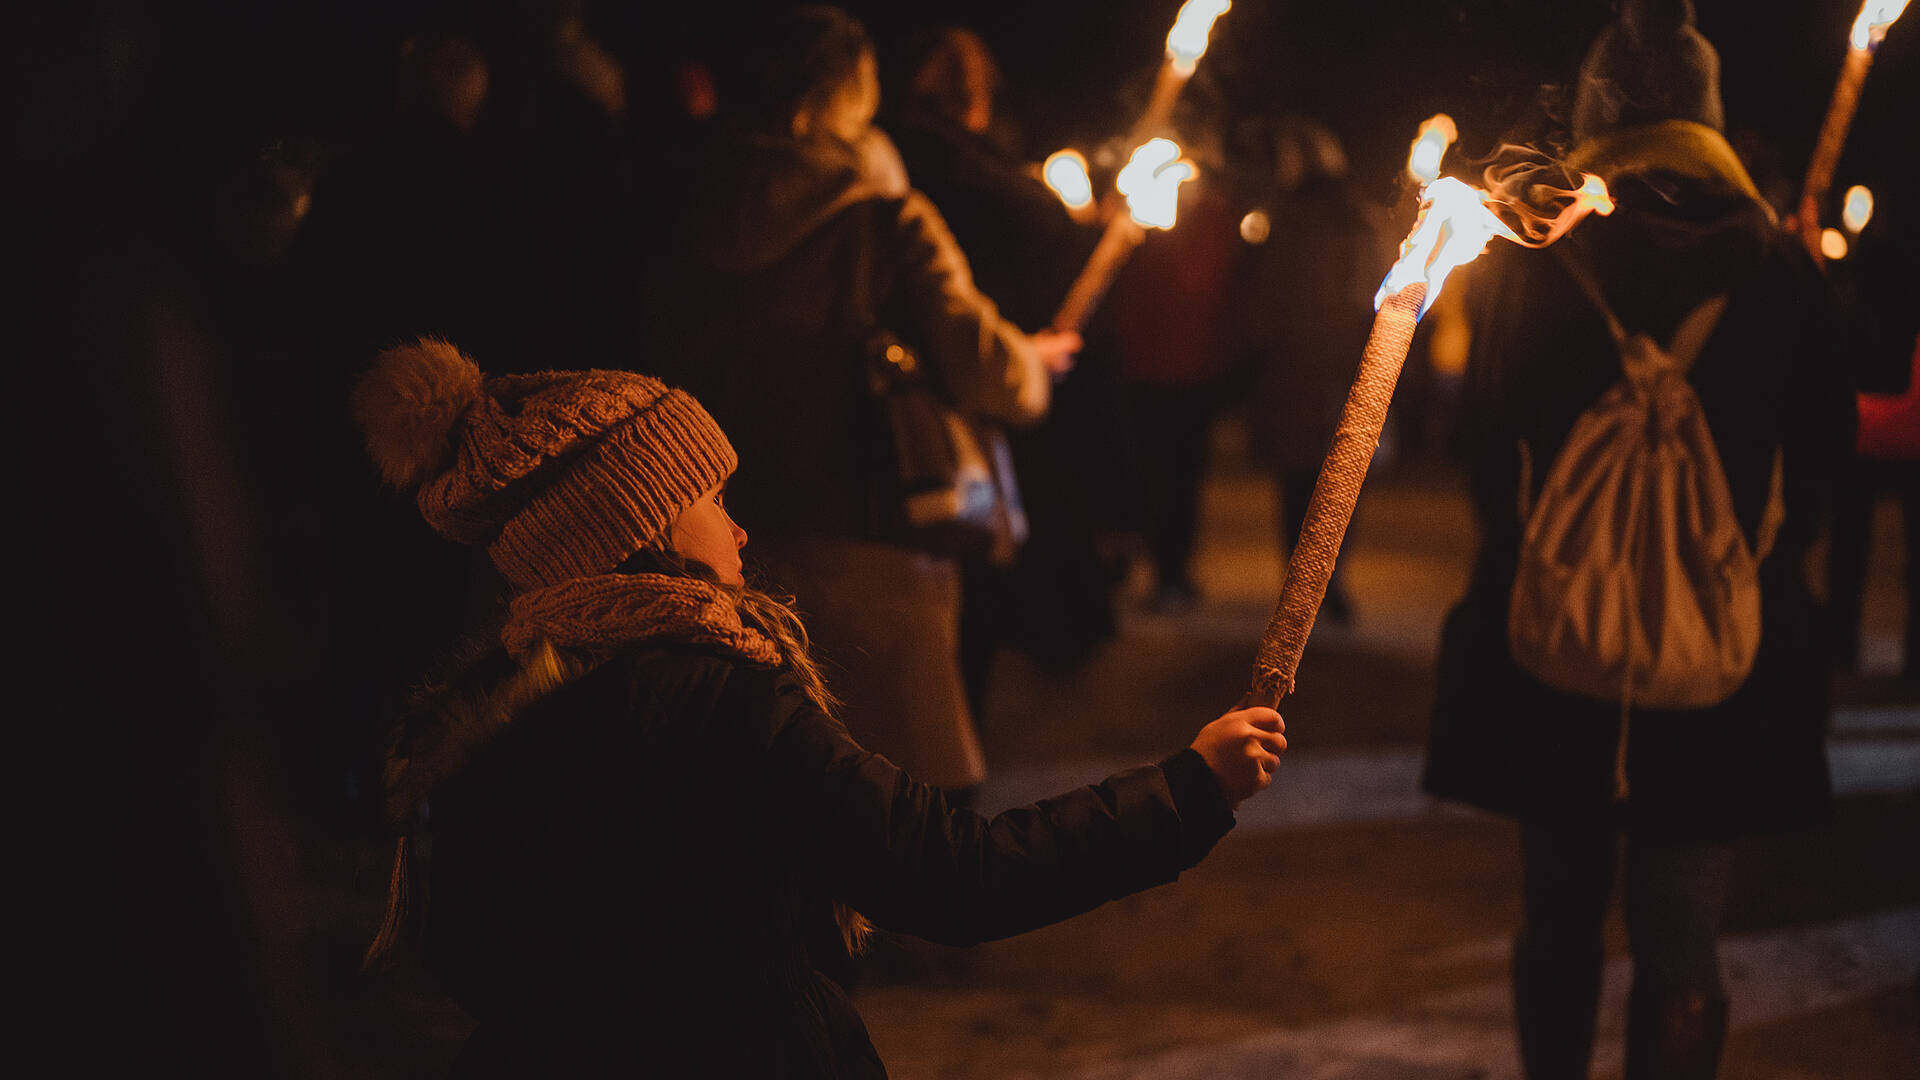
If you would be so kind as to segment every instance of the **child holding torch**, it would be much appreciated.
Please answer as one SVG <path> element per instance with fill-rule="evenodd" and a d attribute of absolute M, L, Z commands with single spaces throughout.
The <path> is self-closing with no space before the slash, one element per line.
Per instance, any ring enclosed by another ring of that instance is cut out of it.
<path fill-rule="evenodd" d="M 387 767 L 389 813 L 401 829 L 422 821 L 431 839 L 430 904 L 417 904 L 410 839 L 397 851 L 391 914 L 368 959 L 379 960 L 422 915 L 425 964 L 480 1024 L 454 1069 L 458 1077 L 658 1075 L 880 1077 L 886 1073 L 845 993 L 818 970 L 834 951 L 857 947 L 870 924 L 952 945 L 985 941 L 1036 928 L 1177 877 L 1232 827 L 1234 806 L 1266 786 L 1286 744 L 1279 714 L 1263 708 L 1236 709 L 1203 726 L 1190 748 L 1038 804 L 988 818 L 960 808 L 857 743 L 840 723 L 794 611 L 745 582 L 740 553 L 748 537 L 725 510 L 723 491 L 738 459 L 725 433 L 693 398 L 638 373 L 593 371 L 488 377 L 447 342 L 426 340 L 385 351 L 358 389 L 354 405 L 374 459 L 441 535 L 485 549 L 511 590 L 499 627 L 452 675 L 430 682 L 394 737 Z"/>

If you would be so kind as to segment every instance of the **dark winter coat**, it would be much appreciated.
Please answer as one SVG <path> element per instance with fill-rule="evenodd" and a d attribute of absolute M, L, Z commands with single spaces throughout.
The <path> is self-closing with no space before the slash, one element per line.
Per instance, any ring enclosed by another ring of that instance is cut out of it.
<path fill-rule="evenodd" d="M 885 1073 L 847 995 L 818 969 L 838 947 L 830 904 L 845 902 L 882 928 L 959 946 L 1042 926 L 1173 878 L 1198 861 L 1233 824 L 1222 791 L 1193 750 L 993 819 L 949 809 L 940 795 L 854 743 L 842 726 L 812 706 L 790 673 L 683 646 L 643 648 L 607 663 L 511 717 L 431 798 L 432 874 L 425 943 L 429 968 L 480 1023 L 458 1070 L 468 1076 L 880 1077 Z"/>
<path fill-rule="evenodd" d="M 880 431 L 867 401 L 864 314 L 905 341 L 954 405 L 977 417 L 1008 422 L 1034 421 L 1048 409 L 1052 384 L 1029 341 L 973 284 L 969 263 L 931 202 L 910 188 L 890 143 L 875 130 L 859 150 L 831 138 L 798 139 L 724 133 L 703 154 L 678 239 L 647 289 L 646 339 L 635 365 L 693 393 L 726 430 L 743 464 L 729 483 L 728 505 L 751 535 L 759 522 L 777 526 L 777 535 L 757 541 L 748 551 L 807 612 L 834 612 L 815 621 L 822 659 L 831 665 L 849 726 L 868 744 L 930 783 L 957 788 L 979 784 L 985 769 L 961 685 L 954 631 L 961 607 L 952 564 L 873 542 L 880 510 L 870 497 Z"/>
<path fill-rule="evenodd" d="M 1057 196 L 1027 166 L 989 134 L 972 132 L 928 109 L 909 105 L 888 119 L 887 130 L 897 144 L 915 189 L 924 192 L 938 209 L 966 254 L 979 289 L 995 301 L 1004 317 L 1029 330 L 1048 325 L 1097 240 L 1097 230 L 1075 224 Z"/>
<path fill-rule="evenodd" d="M 634 365 L 688 390 L 710 410 L 740 451 L 743 469 L 728 491 L 743 520 L 779 522 L 783 540 L 852 539 L 871 536 L 865 485 L 870 428 L 864 415 L 863 315 L 905 340 L 958 407 L 979 417 L 1014 423 L 1039 419 L 1050 402 L 1051 381 L 1026 338 L 975 285 L 968 262 L 933 203 L 909 187 L 891 145 L 876 130 L 862 153 L 832 138 L 786 139 L 741 134 L 720 136 L 702 157 L 671 257 L 656 267 L 648 288 L 644 343 Z"/>
<path fill-rule="evenodd" d="M 1360 197 L 1357 187 L 1343 178 L 1319 175 L 1295 188 L 1271 190 L 1263 201 L 1270 214 L 1270 236 L 1247 256 L 1232 309 L 1247 394 L 1245 404 L 1255 449 L 1274 468 L 1318 470 L 1333 436 L 1373 321 L 1373 294 L 1395 251 L 1384 239 L 1383 212 Z"/>
<path fill-rule="evenodd" d="M 1803 250 L 1775 226 L 1767 209 L 1730 180 L 1697 168 L 1693 177 L 1655 170 L 1608 175 L 1620 208 L 1610 217 L 1590 217 L 1563 241 L 1564 253 L 1495 245 L 1467 280 L 1473 331 L 1462 420 L 1481 541 L 1467 595 L 1445 620 L 1425 786 L 1433 794 L 1530 820 L 1597 821 L 1616 814 L 1641 833 L 1714 840 L 1810 823 L 1829 807 L 1827 658 L 1802 566 L 1824 510 L 1828 480 L 1852 433 L 1852 393 L 1825 284 Z M 1740 525 L 1752 545 L 1767 502 L 1776 449 L 1784 449 L 1786 520 L 1771 556 L 1760 565 L 1763 628 L 1758 658 L 1746 683 L 1719 706 L 1689 711 L 1632 710 L 1627 741 L 1628 802 L 1613 803 L 1620 706 L 1551 690 L 1521 671 L 1509 656 L 1506 621 L 1519 544 L 1520 441 L 1532 448 L 1534 495 L 1576 418 L 1622 376 L 1605 323 L 1560 260 L 1563 253 L 1589 266 L 1625 327 L 1667 341 L 1681 318 L 1708 296 L 1728 292 L 1731 300 L 1689 375 L 1718 448 Z"/>

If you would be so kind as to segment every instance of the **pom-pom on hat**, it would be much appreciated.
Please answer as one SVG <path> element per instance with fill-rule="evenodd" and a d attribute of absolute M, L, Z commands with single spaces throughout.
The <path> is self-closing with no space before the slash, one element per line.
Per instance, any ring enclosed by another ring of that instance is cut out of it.
<path fill-rule="evenodd" d="M 412 492 L 427 523 L 449 540 L 486 547 L 493 562 L 517 593 L 611 571 L 633 553 L 663 534 L 680 513 L 732 473 L 738 456 L 715 421 L 691 396 L 645 375 L 609 370 L 562 371 L 490 377 L 449 342 L 424 338 L 384 350 L 354 390 L 353 410 L 375 463 L 388 483 Z"/>
<path fill-rule="evenodd" d="M 1605 26 L 1591 44 L 1580 69 L 1572 120 L 1572 133 L 1576 144 L 1616 129 L 1669 120 L 1687 120 L 1722 131 L 1724 119 L 1719 83 L 1719 59 L 1715 48 L 1695 29 L 1693 0 L 1622 0 L 1616 19 Z"/>

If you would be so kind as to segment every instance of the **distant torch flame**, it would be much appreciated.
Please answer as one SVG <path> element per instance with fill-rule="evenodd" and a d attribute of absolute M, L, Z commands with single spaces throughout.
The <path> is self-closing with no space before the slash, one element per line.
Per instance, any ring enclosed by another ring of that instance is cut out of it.
<path fill-rule="evenodd" d="M 1271 231 L 1271 218 L 1267 211 L 1257 208 L 1243 216 L 1239 225 L 1239 231 L 1243 241 L 1251 245 L 1261 245 L 1269 238 Z"/>
<path fill-rule="evenodd" d="M 1871 218 L 1874 210 L 1874 200 L 1871 191 L 1864 186 L 1855 185 L 1846 192 L 1842 212 L 1842 222 L 1847 231 L 1856 235 L 1862 231 Z"/>
<path fill-rule="evenodd" d="M 1849 245 L 1845 235 L 1838 230 L 1830 228 L 1826 228 L 1821 231 L 1820 238 L 1820 245 L 1822 253 L 1828 260 L 1837 260 L 1845 258 L 1849 250 Z"/>
<path fill-rule="evenodd" d="M 1409 152 L 1408 167 L 1409 173 L 1423 185 L 1431 183 L 1439 177 L 1442 160 L 1448 148 L 1458 138 L 1456 125 L 1447 114 L 1439 113 L 1423 122 Z"/>
<path fill-rule="evenodd" d="M 1495 235 L 1519 243 L 1521 239 L 1487 207 L 1483 193 L 1450 176 L 1436 180 L 1425 189 L 1425 200 L 1411 233 L 1401 245 L 1401 254 L 1377 292 L 1375 302 L 1376 310 L 1390 297 L 1416 281 L 1427 284 L 1422 313 L 1438 295 L 1450 271 L 1475 259 Z"/>
<path fill-rule="evenodd" d="M 1116 188 L 1126 199 L 1132 219 L 1144 228 L 1172 229 L 1176 221 L 1178 190 L 1181 183 L 1198 175 L 1195 166 L 1182 158 L 1179 146 L 1168 139 L 1154 138 L 1138 147 L 1116 177 Z"/>
<path fill-rule="evenodd" d="M 1206 51 L 1211 30 L 1215 21 L 1231 7 L 1231 0 L 1186 0 L 1181 9 L 1167 38 L 1167 53 L 1169 59 L 1181 75 L 1191 75 L 1199 59 Z"/>
<path fill-rule="evenodd" d="M 1901 14 L 1907 5 L 1907 0 L 1865 0 L 1861 10 L 1852 27 L 1850 37 L 1851 47 L 1858 50 L 1876 48 L 1884 38 L 1888 29 Z"/>
<path fill-rule="evenodd" d="M 1077 151 L 1069 149 L 1055 152 L 1046 159 L 1043 165 L 1043 176 L 1046 184 L 1068 208 L 1077 210 L 1089 206 L 1093 200 L 1093 192 L 1085 158 Z"/>

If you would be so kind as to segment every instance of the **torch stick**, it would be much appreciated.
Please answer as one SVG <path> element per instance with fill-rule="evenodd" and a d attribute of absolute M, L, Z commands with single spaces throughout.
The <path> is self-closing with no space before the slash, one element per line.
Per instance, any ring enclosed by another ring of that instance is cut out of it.
<path fill-rule="evenodd" d="M 1132 141 L 1136 143 L 1155 134 L 1170 118 L 1174 104 L 1184 86 L 1194 74 L 1198 61 L 1207 49 L 1210 32 L 1215 21 L 1231 7 L 1230 0 L 1188 0 L 1182 6 L 1168 35 L 1165 56 L 1160 67 L 1147 105 L 1133 130 Z"/>
<path fill-rule="evenodd" d="M 1803 241 L 1810 251 L 1818 252 L 1821 227 L 1819 208 L 1828 191 L 1854 115 L 1857 109 L 1860 93 L 1872 61 L 1871 50 L 1849 48 L 1846 56 L 1808 166 L 1798 212 L 1798 223 Z"/>
<path fill-rule="evenodd" d="M 1305 512 L 1277 607 L 1265 630 L 1243 705 L 1276 706 L 1294 687 L 1296 670 L 1330 579 L 1366 473 L 1376 449 L 1398 377 L 1409 351 L 1417 324 L 1429 301 L 1438 296 L 1449 272 L 1478 256 L 1493 235 L 1526 243 L 1486 207 L 1486 195 L 1451 177 L 1442 177 L 1423 188 L 1423 204 L 1413 227 L 1376 297 L 1377 314 L 1332 443 Z M 1576 199 L 1563 215 L 1570 221 L 1601 205 L 1596 198 Z"/>
<path fill-rule="evenodd" d="M 1254 666 L 1253 685 L 1244 704 L 1274 707 L 1293 689 L 1295 673 L 1325 593 L 1368 468 L 1379 441 L 1394 389 L 1410 348 L 1427 291 L 1426 282 L 1416 281 L 1387 297 L 1379 309 L 1327 457 L 1318 476 L 1298 538 L 1288 558 L 1286 577 L 1277 606 L 1267 625 Z"/>
<path fill-rule="evenodd" d="M 1181 158 L 1179 147 L 1168 139 L 1154 138 L 1136 149 L 1116 179 L 1116 187 L 1126 200 L 1128 210 L 1111 214 L 1100 240 L 1050 324 L 1053 330 L 1080 332 L 1127 258 L 1144 240 L 1146 228 L 1172 229 L 1176 219 L 1179 184 L 1197 175 L 1193 164 Z"/>
<path fill-rule="evenodd" d="M 1820 205 L 1828 193 L 1874 54 L 1888 29 L 1904 10 L 1908 0 L 1865 0 L 1850 31 L 1849 47 L 1807 169 L 1797 215 L 1801 238 L 1815 258 L 1820 259 Z"/>
<path fill-rule="evenodd" d="M 1126 213 L 1115 213 L 1110 218 L 1098 244 L 1072 285 L 1051 324 L 1052 329 L 1059 331 L 1081 332 L 1125 261 L 1144 239 L 1145 230 Z"/>

